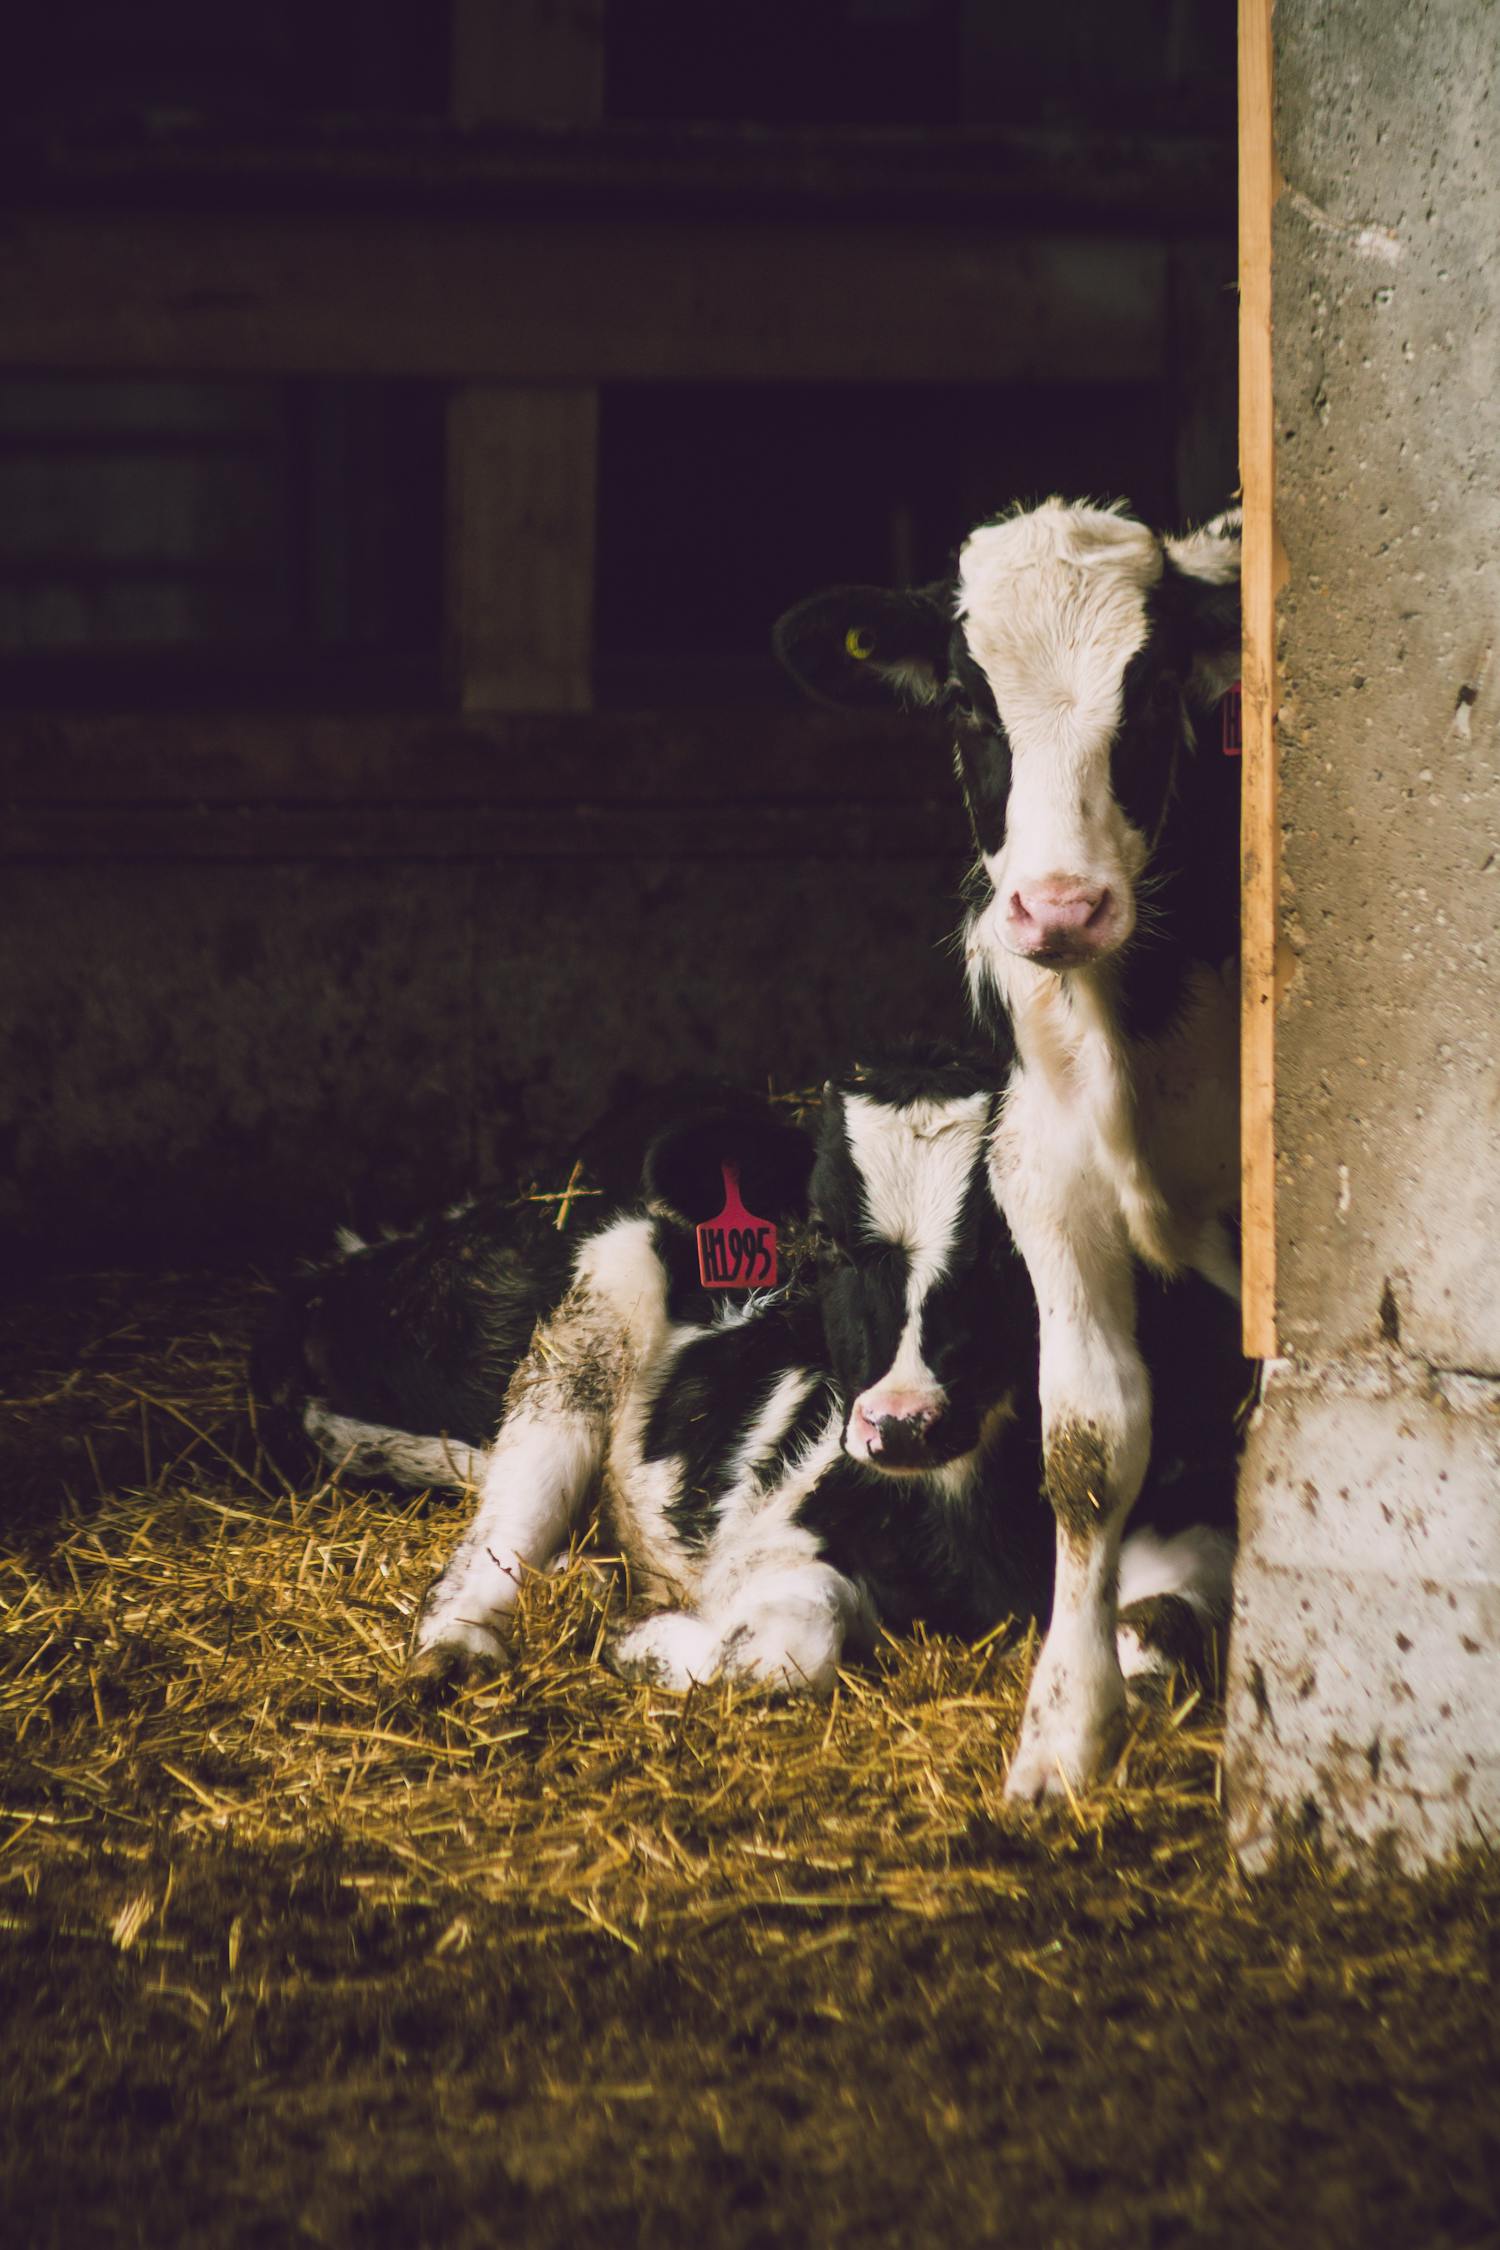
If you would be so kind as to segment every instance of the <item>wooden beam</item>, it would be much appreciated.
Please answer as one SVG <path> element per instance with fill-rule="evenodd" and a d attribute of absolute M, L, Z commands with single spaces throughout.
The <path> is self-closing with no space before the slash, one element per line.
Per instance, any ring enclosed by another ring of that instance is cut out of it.
<path fill-rule="evenodd" d="M 1274 416 L 1272 350 L 1272 217 L 1277 181 L 1274 147 L 1272 0 L 1239 0 L 1240 234 L 1240 453 L 1243 502 L 1242 1056 L 1241 1121 L 1245 1350 L 1257 1358 L 1277 1356 L 1274 1103 L 1279 856 L 1275 722 L 1276 712 L 1275 634 L 1279 560 L 1274 519 Z"/>
<path fill-rule="evenodd" d="M 967 842 L 961 810 L 944 790 L 888 809 L 857 800 L 808 806 L 758 802 L 737 806 L 729 817 L 716 806 L 589 803 L 541 806 L 491 800 L 457 806 L 345 804 L 337 808 L 263 804 L 236 806 L 24 807 L 7 811 L 0 864 L 489 862 L 597 860 L 655 862 L 835 861 L 944 861 L 956 871 Z"/>
<path fill-rule="evenodd" d="M 592 717 L 519 715 L 470 720 L 391 713 L 356 717 L 0 714 L 0 863 L 576 860 L 590 858 L 686 859 L 943 860 L 958 868 L 968 844 L 942 724 L 895 716 L 789 710 Z"/>
<path fill-rule="evenodd" d="M 454 96 L 463 131 L 439 124 L 375 126 L 359 121 L 280 120 L 275 140 L 236 137 L 223 117 L 201 130 L 182 120 L 169 132 L 120 130 L 68 139 L 64 128 L 6 152 L 7 215 L 40 208 L 324 211 L 377 208 L 407 218 L 463 211 L 552 220 L 564 217 L 778 220 L 803 225 L 829 222 L 1100 228 L 1180 239 L 1233 235 L 1234 146 L 1220 138 L 988 126 L 942 128 L 651 123 L 480 125 L 471 107 L 474 81 L 455 56 Z M 514 9 L 497 0 L 489 18 L 514 17 Z"/>
<path fill-rule="evenodd" d="M 555 810 L 573 805 L 711 807 L 728 832 L 741 809 L 767 803 L 815 810 L 853 800 L 891 810 L 949 795 L 961 828 L 957 794 L 951 790 L 949 732 L 941 720 L 918 715 L 826 712 L 795 706 L 780 709 L 459 718 L 394 711 L 344 716 L 183 712 L 163 714 L 0 712 L 0 807 L 11 816 L 123 813 L 159 808 L 226 810 L 271 806 L 334 811 L 343 806 L 463 808 L 487 803 Z M 0 859 L 12 838 L 0 818 Z"/>
<path fill-rule="evenodd" d="M 991 226 L 540 221 L 454 212 L 404 218 L 368 211 L 302 214 L 113 209 L 107 212 L 10 212 L 0 236 L 0 369 L 62 372 L 383 375 L 550 385 L 614 381 L 1111 382 L 1158 379 L 1167 371 L 1165 253 L 1161 243 L 1100 233 L 1009 235 Z"/>

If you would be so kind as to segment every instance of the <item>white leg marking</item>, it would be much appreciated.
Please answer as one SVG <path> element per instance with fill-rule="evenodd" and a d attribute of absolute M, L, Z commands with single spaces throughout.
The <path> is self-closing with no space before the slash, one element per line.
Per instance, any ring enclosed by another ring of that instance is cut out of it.
<path fill-rule="evenodd" d="M 1115 1567 L 1123 1525 L 1144 1477 L 1150 1446 L 1150 1384 L 1135 1341 L 1133 1280 L 1129 1249 L 1119 1217 L 1092 1175 L 1072 1168 L 1066 1143 L 1036 1136 L 1037 1119 L 1015 1100 L 1007 1106 L 992 1149 L 994 1185 L 1037 1292 L 1040 1327 L 1040 1383 L 1047 1487 L 1058 1521 L 1058 1557 L 1052 1625 L 1033 1682 L 1006 1794 L 1027 1800 L 1089 1782 L 1106 1761 L 1124 1709 L 1124 1690 L 1115 1645 Z"/>
<path fill-rule="evenodd" d="M 303 1409 L 303 1430 L 332 1466 L 374 1479 L 388 1479 L 410 1489 L 473 1487 L 478 1483 L 486 1456 L 485 1450 L 443 1437 L 422 1435 L 333 1414 L 319 1400 L 309 1400 Z"/>
<path fill-rule="evenodd" d="M 566 1541 L 598 1469 L 602 1432 L 583 1414 L 523 1407 L 508 1418 L 486 1462 L 476 1515 L 439 1579 L 427 1593 L 415 1636 L 413 1669 L 435 1673 L 472 1658 L 496 1656 L 503 1644 L 503 1625 L 514 1608 L 526 1570 L 544 1568 Z"/>
<path fill-rule="evenodd" d="M 751 1572 L 728 1600 L 706 1613 L 666 1612 L 649 1618 L 615 1640 L 609 1661 L 621 1674 L 682 1692 L 694 1683 L 724 1676 L 784 1692 L 826 1697 L 833 1689 L 847 1634 L 867 1618 L 867 1606 L 857 1588 L 830 1565 L 810 1563 Z"/>
<path fill-rule="evenodd" d="M 695 1683 L 711 1680 L 719 1668 L 719 1638 L 714 1629 L 692 1614 L 682 1611 L 665 1611 L 649 1617 L 616 1638 L 606 1652 L 611 1667 L 622 1676 L 684 1694 Z"/>
<path fill-rule="evenodd" d="M 1117 1744 L 1125 1712 L 1125 1690 L 1117 1654 L 1114 1586 L 1119 1530 L 1106 1526 L 1087 1547 L 1077 1546 L 1059 1528 L 1053 1619 L 1033 1677 L 1016 1752 L 1005 1785 L 1010 1800 L 1029 1802 L 1085 1787 L 1104 1767 Z"/>
<path fill-rule="evenodd" d="M 526 1570 L 545 1567 L 567 1540 L 601 1467 L 607 1430 L 633 1370 L 658 1347 L 665 1330 L 665 1276 L 653 1250 L 650 1222 L 629 1217 L 602 1228 L 579 1252 L 573 1285 L 553 1316 L 539 1328 L 508 1389 L 504 1421 L 486 1462 L 476 1516 L 424 1603 L 415 1636 L 413 1671 L 427 1675 L 497 1652 Z"/>
<path fill-rule="evenodd" d="M 866 1609 L 856 1586 L 828 1564 L 808 1563 L 751 1575 L 727 1609 L 718 1613 L 721 1669 L 735 1677 L 756 1681 L 786 1691 L 825 1697 L 832 1692 L 847 1635 Z"/>

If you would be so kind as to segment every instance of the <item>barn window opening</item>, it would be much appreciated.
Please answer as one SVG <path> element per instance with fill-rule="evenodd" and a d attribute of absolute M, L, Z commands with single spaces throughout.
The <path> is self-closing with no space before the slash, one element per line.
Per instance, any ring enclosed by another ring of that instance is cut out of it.
<path fill-rule="evenodd" d="M 0 636 L 5 700 L 14 703 L 143 701 L 150 706 L 208 694 L 254 704 L 303 699 L 315 705 L 437 696 L 441 568 L 441 405 L 428 386 L 390 382 L 26 378 L 0 379 Z"/>

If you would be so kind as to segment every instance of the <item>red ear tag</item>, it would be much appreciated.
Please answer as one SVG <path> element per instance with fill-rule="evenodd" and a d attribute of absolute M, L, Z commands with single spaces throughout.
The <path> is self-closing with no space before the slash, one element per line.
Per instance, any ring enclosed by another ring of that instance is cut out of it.
<path fill-rule="evenodd" d="M 1236 757 L 1242 754 L 1242 705 L 1241 682 L 1237 681 L 1225 694 L 1220 704 L 1221 722 L 1221 748 L 1225 756 Z"/>
<path fill-rule="evenodd" d="M 698 1225 L 696 1232 L 701 1284 L 708 1289 L 775 1288 L 778 1274 L 777 1228 L 747 1211 L 740 1197 L 737 1168 L 727 1163 L 722 1166 L 725 1194 L 724 1208 L 716 1218 Z"/>

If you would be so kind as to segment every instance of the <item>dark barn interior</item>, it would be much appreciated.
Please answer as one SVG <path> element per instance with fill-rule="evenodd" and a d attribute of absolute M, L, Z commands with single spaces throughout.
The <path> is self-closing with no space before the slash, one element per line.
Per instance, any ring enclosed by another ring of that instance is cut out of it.
<path fill-rule="evenodd" d="M 3 1226 L 30 1250 L 150 1263 L 318 1241 L 336 1219 L 387 1219 L 546 1161 L 629 1074 L 704 1068 L 797 1086 L 875 1033 L 964 1025 L 948 945 L 966 840 L 941 738 L 801 707 L 769 655 L 773 617 L 821 582 L 935 578 L 970 524 L 1027 495 L 1123 495 L 1157 523 L 1212 511 L 1234 486 L 1233 25 L 1181 0 L 1033 15 L 947 0 L 859 0 L 757 11 L 740 25 L 681 0 L 555 7 L 106 8 L 70 0 L 31 19 L 2 86 L 12 229 L 0 253 L 0 667 L 5 844 Z"/>
<path fill-rule="evenodd" d="M 1495 1862 L 1364 1893 L 1299 1848 L 1252 1889 L 1225 1842 L 1218 1707 L 1181 1679 L 1137 1718 L 1110 1783 L 1046 1821 L 1002 1800 L 1036 1632 L 891 1643 L 823 1703 L 626 1685 L 603 1666 L 604 1600 L 585 1562 L 524 1587 L 510 1666 L 437 1706 L 415 1700 L 404 1658 L 419 1599 L 454 1537 L 450 1505 L 280 1465 L 247 1391 L 248 1344 L 273 1278 L 347 1222 L 401 1220 L 476 1185 L 557 1201 L 572 1139 L 626 1079 L 706 1071 L 802 1089 L 873 1035 L 965 1030 L 953 936 L 968 840 L 940 727 L 806 707 L 771 660 L 773 618 L 824 582 L 937 578 L 974 522 L 1028 496 L 1121 496 L 1163 526 L 1213 514 L 1237 486 L 1234 13 L 1193 0 L 776 0 L 744 12 L 678 0 L 52 1 L 10 28 L 0 78 L 0 1258 L 0 2054 L 0 2204 L 15 2243 L 870 2245 L 1494 2242 Z"/>

